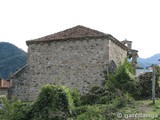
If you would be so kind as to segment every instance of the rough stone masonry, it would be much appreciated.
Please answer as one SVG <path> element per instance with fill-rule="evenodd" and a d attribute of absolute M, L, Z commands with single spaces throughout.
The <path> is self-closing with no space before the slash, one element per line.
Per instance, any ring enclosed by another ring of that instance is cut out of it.
<path fill-rule="evenodd" d="M 123 44 L 111 35 L 107 34 L 82 26 L 78 26 L 50 35 L 40 38 L 34 40 L 30 40 L 26 42 L 28 46 L 28 61 L 27 65 L 22 68 L 15 73 L 11 78 L 12 84 L 9 90 L 9 97 L 13 98 L 17 98 L 26 101 L 33 101 L 35 100 L 42 85 L 47 84 L 63 85 L 67 86 L 71 88 L 76 88 L 81 94 L 85 94 L 89 91 L 91 87 L 97 85 L 101 86 L 105 80 L 104 71 L 109 70 L 109 64 L 114 62 L 116 66 L 117 65 L 122 62 L 123 62 L 127 55 L 128 48 Z"/>

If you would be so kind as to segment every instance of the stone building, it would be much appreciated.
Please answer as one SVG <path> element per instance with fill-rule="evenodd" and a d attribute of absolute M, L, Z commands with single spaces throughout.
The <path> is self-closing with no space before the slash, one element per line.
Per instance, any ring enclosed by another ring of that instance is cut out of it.
<path fill-rule="evenodd" d="M 112 68 L 114 63 L 114 67 L 120 63 L 124 61 L 127 56 L 128 47 L 126 46 L 111 35 L 107 34 L 82 26 L 77 26 L 51 35 L 40 38 L 32 40 L 27 41 L 28 49 L 28 61 L 27 65 L 22 68 L 15 73 L 11 78 L 12 84 L 9 90 L 9 96 L 12 98 L 18 98 L 25 101 L 32 101 L 36 98 L 40 88 L 45 84 L 49 84 L 64 85 L 69 87 L 78 89 L 81 94 L 84 94 L 88 92 L 92 86 L 97 85 L 102 85 L 105 79 L 104 72 Z"/>

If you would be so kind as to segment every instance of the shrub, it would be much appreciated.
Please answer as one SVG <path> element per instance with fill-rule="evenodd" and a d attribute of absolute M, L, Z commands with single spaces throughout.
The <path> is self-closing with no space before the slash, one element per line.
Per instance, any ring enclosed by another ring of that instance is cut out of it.
<path fill-rule="evenodd" d="M 27 115 L 30 110 L 31 104 L 32 103 L 26 102 L 22 102 L 18 101 L 13 103 L 12 102 L 13 108 L 14 108 L 12 113 L 9 119 L 10 120 L 28 120 L 28 115 Z"/>
<path fill-rule="evenodd" d="M 137 85 L 138 90 L 139 88 L 140 94 L 139 98 L 143 99 L 146 98 L 151 98 L 152 96 L 152 73 L 150 72 L 148 73 L 146 73 L 139 76 L 139 81 Z M 156 91 L 156 97 L 160 97 L 160 91 L 159 93 L 160 89 L 158 81 L 158 77 L 160 76 L 156 76 L 155 86 L 156 88 L 155 87 Z"/>
<path fill-rule="evenodd" d="M 113 73 L 106 75 L 106 79 L 105 86 L 110 90 L 108 91 L 116 92 L 115 90 L 117 89 L 122 91 L 124 93 L 128 93 L 132 95 L 134 97 L 138 96 L 139 94 L 139 93 L 136 87 L 137 81 L 135 77 L 133 75 L 133 69 L 131 63 L 130 63 L 126 60 L 124 63 L 119 65 L 117 69 L 115 74 L 111 74 Z"/>
<path fill-rule="evenodd" d="M 112 103 L 114 107 L 114 108 L 118 109 L 116 108 L 121 108 L 126 106 L 126 105 L 131 103 L 134 102 L 134 98 L 129 94 L 127 93 L 121 94 L 123 93 L 119 93 L 119 95 L 114 99 Z"/>
<path fill-rule="evenodd" d="M 81 99 L 82 105 L 86 105 L 101 104 L 108 104 L 116 97 L 115 94 L 109 91 L 108 88 L 105 87 L 95 86 L 93 87 L 92 87 L 88 94 L 81 96 Z"/>
<path fill-rule="evenodd" d="M 81 98 L 79 93 L 77 89 L 73 89 L 71 90 L 70 90 L 73 101 L 73 102 L 76 107 L 81 105 L 81 101 L 80 98 Z"/>
<path fill-rule="evenodd" d="M 3 120 L 28 120 L 27 115 L 28 111 L 29 113 L 30 107 L 30 103 L 27 103 L 19 101 L 9 101 L 6 97 L 2 96 L 0 97 L 0 101 L 2 105 L 2 106 L 0 110 L 0 119 Z"/>
<path fill-rule="evenodd" d="M 87 105 L 89 106 L 82 106 L 75 109 L 76 116 L 72 117 L 66 120 L 106 120 L 104 115 L 102 114 L 102 110 L 97 106 L 91 106 Z"/>
<path fill-rule="evenodd" d="M 30 112 L 30 119 L 47 120 L 64 120 L 69 116 L 72 114 L 72 110 L 74 107 L 74 105 L 72 97 L 69 89 L 63 86 L 46 85 L 42 87 L 38 97 L 35 103 L 33 104 L 33 108 Z"/>
<path fill-rule="evenodd" d="M 13 109 L 13 107 L 9 102 L 6 97 L 1 95 L 0 98 L 1 107 L 0 112 L 0 118 L 1 120 L 5 120 L 9 119 L 12 113 Z"/>

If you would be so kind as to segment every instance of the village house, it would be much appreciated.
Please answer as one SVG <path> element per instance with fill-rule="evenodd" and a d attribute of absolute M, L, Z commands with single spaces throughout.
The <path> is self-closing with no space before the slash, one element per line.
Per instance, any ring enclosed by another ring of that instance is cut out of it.
<path fill-rule="evenodd" d="M 40 38 L 32 40 L 27 41 L 26 43 L 28 46 L 28 60 L 27 65 L 22 68 L 15 73 L 11 78 L 12 84 L 9 90 L 9 97 L 14 98 L 18 98 L 24 101 L 34 101 L 38 94 L 40 88 L 45 84 L 65 85 L 71 88 L 75 88 L 82 94 L 86 94 L 93 86 L 97 85 L 101 86 L 104 82 L 105 78 L 104 72 L 110 71 L 114 71 L 119 64 L 124 61 L 127 56 L 128 51 L 132 48 L 129 48 L 125 45 L 127 41 L 123 43 L 119 41 L 114 37 L 112 35 L 103 33 L 83 26 L 78 25 L 78 26 L 69 29 L 50 35 Z M 131 43 L 127 44 L 131 47 Z"/>

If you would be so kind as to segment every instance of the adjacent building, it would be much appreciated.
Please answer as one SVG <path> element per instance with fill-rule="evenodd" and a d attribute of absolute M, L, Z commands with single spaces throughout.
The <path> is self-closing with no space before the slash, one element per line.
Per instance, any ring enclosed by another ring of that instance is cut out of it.
<path fill-rule="evenodd" d="M 7 96 L 8 94 L 8 90 L 10 86 L 10 80 L 5 80 L 1 78 L 0 79 L 0 95 L 4 95 Z"/>

